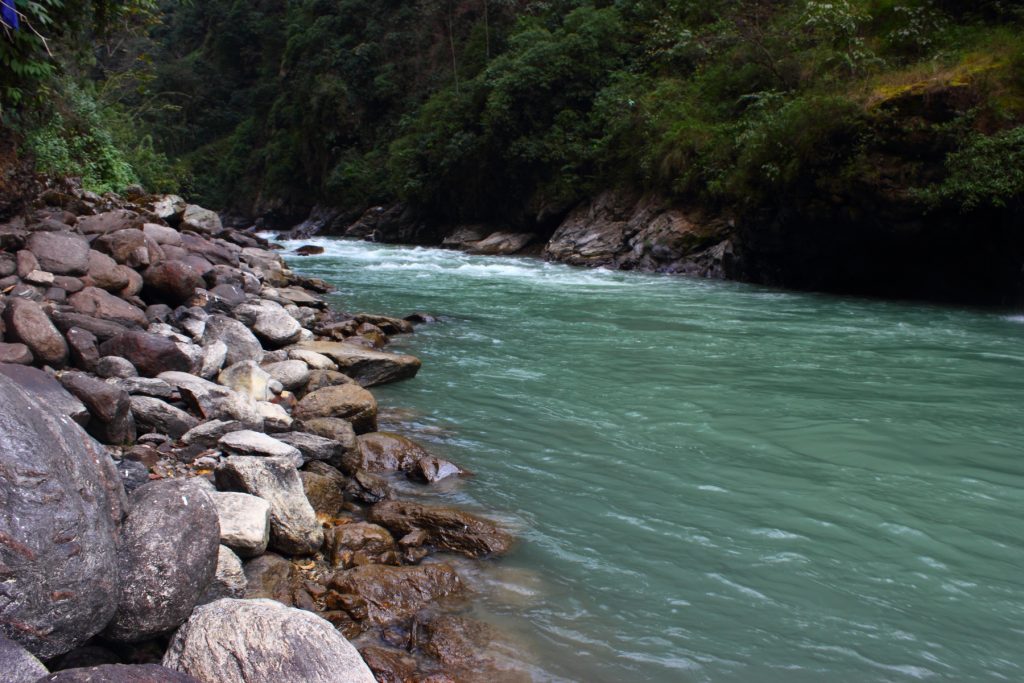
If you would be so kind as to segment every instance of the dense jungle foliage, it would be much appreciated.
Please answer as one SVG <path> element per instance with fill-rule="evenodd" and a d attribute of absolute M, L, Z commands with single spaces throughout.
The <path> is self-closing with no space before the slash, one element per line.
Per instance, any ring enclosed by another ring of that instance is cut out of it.
<path fill-rule="evenodd" d="M 1022 200 L 1024 172 L 1024 0 L 405 0 L 215 0 L 160 3 L 18 0 L 28 22 L 0 36 L 4 122 L 20 130 L 44 169 L 79 173 L 97 190 L 140 181 L 152 189 L 184 191 L 212 206 L 252 213 L 283 207 L 299 214 L 317 202 L 354 209 L 403 200 L 444 221 L 511 220 L 527 224 L 538 214 L 556 213 L 610 186 L 643 189 L 705 205 L 755 210 L 787 198 L 847 200 L 864 186 L 928 206 L 995 207 Z"/>

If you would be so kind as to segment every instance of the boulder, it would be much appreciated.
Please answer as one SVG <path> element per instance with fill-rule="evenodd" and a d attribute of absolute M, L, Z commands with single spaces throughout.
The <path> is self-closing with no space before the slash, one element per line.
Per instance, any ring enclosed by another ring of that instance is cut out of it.
<path fill-rule="evenodd" d="M 255 403 L 249 398 L 224 387 L 187 373 L 174 371 L 160 374 L 159 378 L 177 388 L 185 402 L 206 420 L 238 421 L 251 429 L 262 429 L 263 419 Z"/>
<path fill-rule="evenodd" d="M 351 423 L 346 420 L 339 418 L 328 417 L 307 419 L 301 422 L 301 429 L 305 432 L 324 438 L 336 441 L 341 444 L 346 453 L 358 448 L 356 435 Z M 330 464 L 341 464 L 333 462 Z"/>
<path fill-rule="evenodd" d="M 373 325 L 386 334 L 406 334 L 413 333 L 415 328 L 413 324 L 405 319 L 376 314 L 358 313 L 353 316 L 355 320 L 359 325 L 368 324 Z"/>
<path fill-rule="evenodd" d="M 98 338 L 92 333 L 79 327 L 72 327 L 65 332 L 65 336 L 69 349 L 71 362 L 77 367 L 90 372 L 94 371 L 100 357 L 98 347 Z"/>
<path fill-rule="evenodd" d="M 79 314 L 132 327 L 144 327 L 148 325 L 148 321 L 143 310 L 97 287 L 86 287 L 81 291 L 70 296 L 68 301 L 74 311 Z"/>
<path fill-rule="evenodd" d="M 211 448 L 215 446 L 221 437 L 228 433 L 244 429 L 244 425 L 240 422 L 236 421 L 209 420 L 190 430 L 181 437 L 182 443 L 189 446 L 198 446 L 202 448 Z"/>
<path fill-rule="evenodd" d="M 424 653 L 438 661 L 448 669 L 467 674 L 482 674 L 489 669 L 498 674 L 494 661 L 485 654 L 494 639 L 494 631 L 488 624 L 465 616 L 453 614 L 440 614 L 416 624 L 416 642 Z"/>
<path fill-rule="evenodd" d="M 324 369 L 317 369 L 310 372 L 305 388 L 307 393 L 315 391 L 322 388 L 346 384 L 357 384 L 355 381 L 342 373 L 334 370 Z"/>
<path fill-rule="evenodd" d="M 180 229 L 185 230 L 192 230 L 199 233 L 214 234 L 221 232 L 223 229 L 222 223 L 219 217 L 215 212 L 193 204 L 187 204 L 182 212 Z"/>
<path fill-rule="evenodd" d="M 15 382 L 24 390 L 59 414 L 70 418 L 75 422 L 83 427 L 89 422 L 90 413 L 83 403 L 65 389 L 51 374 L 37 368 L 20 365 L 0 365 L 0 373 Z"/>
<path fill-rule="evenodd" d="M 274 438 L 299 450 L 304 464 L 314 460 L 335 463 L 339 463 L 348 450 L 342 442 L 322 437 L 306 432 L 293 431 L 279 434 Z"/>
<path fill-rule="evenodd" d="M 378 475 L 360 470 L 353 474 L 346 488 L 346 497 L 359 502 L 371 505 L 393 497 L 392 490 L 386 479 Z"/>
<path fill-rule="evenodd" d="M 120 265 L 112 258 L 106 254 L 91 249 L 88 256 L 87 279 L 90 285 L 112 292 L 118 292 L 129 285 L 128 269 Z"/>
<path fill-rule="evenodd" d="M 262 369 L 274 379 L 281 383 L 284 389 L 294 392 L 306 386 L 310 376 L 309 366 L 305 362 L 298 360 L 287 360 L 263 365 Z"/>
<path fill-rule="evenodd" d="M 381 352 L 342 342 L 322 342 L 313 341 L 299 343 L 296 348 L 322 354 L 332 359 L 337 365 L 340 371 L 357 381 L 360 385 L 367 387 L 414 377 L 421 366 L 420 360 L 413 356 Z"/>
<path fill-rule="evenodd" d="M 117 664 L 105 664 L 103 665 L 63 670 L 40 679 L 37 683 L 202 683 L 193 677 L 155 664 L 139 664 L 135 665 Z"/>
<path fill-rule="evenodd" d="M 125 379 L 139 376 L 138 372 L 132 363 L 126 359 L 115 355 L 102 356 L 97 361 L 94 370 L 97 376 L 106 379 L 110 378 L 119 379 Z"/>
<path fill-rule="evenodd" d="M 119 642 L 137 642 L 171 631 L 186 620 L 212 580 L 216 570 L 220 535 L 217 510 L 204 488 L 193 480 L 166 479 L 145 485 L 133 493 L 128 514 L 120 529 L 118 551 L 121 596 L 114 617 L 103 632 L 106 638 Z"/>
<path fill-rule="evenodd" d="M 395 540 L 387 530 L 379 525 L 363 522 L 354 522 L 333 527 L 326 533 L 325 542 L 331 564 L 335 567 L 349 568 L 357 564 L 361 565 L 373 563 L 384 564 L 385 556 L 396 551 Z"/>
<path fill-rule="evenodd" d="M 102 234 L 136 227 L 143 224 L 138 214 L 128 210 L 119 209 L 91 216 L 83 216 L 78 219 L 76 227 L 80 232 L 87 235 L 94 234 Z"/>
<path fill-rule="evenodd" d="M 0 633 L 0 670 L 3 674 L 5 683 L 35 683 L 39 679 L 49 673 L 46 667 L 35 657 L 16 642 L 8 639 Z"/>
<path fill-rule="evenodd" d="M 59 332 L 39 303 L 25 299 L 14 298 L 9 300 L 6 308 L 3 313 L 3 318 L 7 331 L 6 336 L 9 341 L 22 343 L 30 350 L 35 360 L 59 368 L 65 366 L 69 358 L 69 349 L 63 335 Z"/>
<path fill-rule="evenodd" d="M 21 278 L 26 278 L 31 272 L 39 270 L 40 266 L 39 261 L 31 251 L 25 250 L 21 250 L 16 253 L 17 275 Z"/>
<path fill-rule="evenodd" d="M 88 272 L 90 247 L 88 240 L 81 236 L 70 232 L 35 232 L 27 239 L 26 248 L 34 254 L 43 270 L 60 275 L 81 275 Z"/>
<path fill-rule="evenodd" d="M 220 372 L 217 378 L 218 383 L 254 401 L 267 401 L 273 398 L 274 394 L 270 387 L 273 378 L 253 360 L 237 362 Z"/>
<path fill-rule="evenodd" d="M 166 226 L 154 223 L 147 223 L 142 226 L 142 230 L 145 235 L 161 246 L 166 245 L 180 246 L 182 241 L 180 233 L 176 229 Z"/>
<path fill-rule="evenodd" d="M 152 213 L 158 217 L 166 220 L 179 218 L 188 205 L 180 196 L 169 194 L 155 197 L 148 205 Z"/>
<path fill-rule="evenodd" d="M 317 418 L 332 417 L 348 420 L 357 433 L 370 432 L 376 430 L 377 418 L 377 402 L 369 392 L 357 385 L 353 384 L 327 387 L 308 393 L 298 404 L 293 412 L 294 418 L 305 421 Z"/>
<path fill-rule="evenodd" d="M 187 263 L 177 260 L 169 260 L 149 267 L 144 274 L 144 282 L 149 291 L 153 293 L 162 300 L 174 305 L 181 304 L 191 298 L 197 288 L 205 288 L 205 282 L 200 272 L 195 268 Z"/>
<path fill-rule="evenodd" d="M 227 345 L 225 363 L 229 366 L 242 361 L 251 360 L 258 362 L 263 358 L 263 348 L 259 341 L 245 325 L 237 320 L 221 315 L 213 315 L 207 320 L 207 324 L 203 339 L 205 345 L 219 340 Z"/>
<path fill-rule="evenodd" d="M 83 403 L 89 410 L 91 418 L 86 427 L 90 434 L 102 442 L 112 444 L 125 444 L 134 441 L 136 436 L 135 424 L 132 415 L 128 392 L 118 387 L 81 372 L 73 371 L 63 373 L 60 377 L 61 385 Z"/>
<path fill-rule="evenodd" d="M 247 430 L 241 430 L 226 434 L 219 439 L 218 444 L 221 450 L 228 454 L 270 457 L 279 457 L 290 461 L 297 467 L 303 465 L 303 457 L 298 449 L 263 433 Z"/>
<path fill-rule="evenodd" d="M 180 371 L 187 372 L 192 369 L 192 360 L 172 339 L 148 332 L 128 331 L 111 338 L 99 346 L 100 353 L 105 356 L 117 356 L 125 358 L 135 367 L 140 375 L 147 377 L 154 377 L 167 371 Z"/>
<path fill-rule="evenodd" d="M 32 353 L 26 345 L 19 343 L 0 343 L 0 363 L 26 365 L 32 365 L 34 361 Z"/>
<path fill-rule="evenodd" d="M 254 557 L 266 552 L 270 537 L 270 504 L 261 498 L 249 494 L 234 492 L 217 492 L 210 494 L 218 514 L 220 527 L 220 542 L 234 551 L 241 557 Z"/>
<path fill-rule="evenodd" d="M 537 237 L 534 233 L 517 233 L 505 231 L 497 231 L 478 241 L 466 243 L 466 250 L 471 254 L 494 255 L 510 255 L 521 251 Z"/>
<path fill-rule="evenodd" d="M 87 331 L 96 336 L 99 341 L 105 341 L 129 329 L 128 326 L 82 314 L 57 310 L 52 313 L 51 317 L 57 328 L 65 332 L 74 326 Z"/>
<path fill-rule="evenodd" d="M 0 376 L 0 470 L 0 500 L 4 500 L 0 523 L 0 561 L 5 579 L 0 584 L 0 631 L 43 660 L 71 650 L 101 630 L 113 614 L 120 588 L 117 578 L 116 534 L 125 498 L 112 463 L 104 449 L 64 415 L 5 376 Z"/>
<path fill-rule="evenodd" d="M 418 460 L 412 470 L 408 472 L 409 478 L 417 479 L 430 484 L 455 476 L 459 476 L 468 473 L 450 461 L 432 456 L 429 456 Z"/>
<path fill-rule="evenodd" d="M 245 597 L 249 599 L 270 599 L 290 607 L 295 603 L 294 596 L 301 582 L 301 574 L 293 563 L 277 554 L 268 552 L 244 564 L 244 569 L 247 581 Z"/>
<path fill-rule="evenodd" d="M 198 420 L 184 411 L 159 399 L 146 396 L 130 396 L 130 402 L 132 414 L 135 420 L 139 433 L 146 433 L 153 432 L 167 435 L 173 438 L 179 438 L 199 424 Z"/>
<path fill-rule="evenodd" d="M 339 593 L 355 595 L 365 603 L 365 619 L 374 625 L 383 626 L 411 616 L 430 604 L 444 597 L 460 593 L 464 588 L 463 583 L 454 570 L 446 564 L 426 564 L 417 566 L 399 567 L 380 565 L 365 565 L 338 572 L 330 580 L 329 587 Z"/>
<path fill-rule="evenodd" d="M 163 659 L 164 666 L 186 673 L 208 683 L 254 683 L 258 681 L 301 681 L 305 683 L 375 683 L 374 677 L 353 646 L 327 621 L 309 612 L 287 607 L 271 600 L 244 600 L 222 599 L 196 609 L 189 621 L 175 634 Z"/>
<path fill-rule="evenodd" d="M 246 593 L 247 581 L 240 558 L 229 548 L 220 544 L 215 575 L 198 604 L 205 604 L 223 598 L 242 598 Z"/>
<path fill-rule="evenodd" d="M 405 651 L 373 645 L 361 647 L 360 653 L 379 683 L 403 683 L 416 679 L 417 664 L 415 659 Z M 424 678 L 419 678 L 420 683 L 424 683 Z"/>
<path fill-rule="evenodd" d="M 217 470 L 216 476 L 219 487 L 231 490 L 239 490 L 261 497 L 270 504 L 271 548 L 293 555 L 306 555 L 314 553 L 323 545 L 323 531 L 305 494 L 296 469 L 290 459 L 244 456 L 230 456 Z"/>
<path fill-rule="evenodd" d="M 173 400 L 174 396 L 174 390 L 168 383 L 156 378 L 131 377 L 118 379 L 116 385 L 131 395 L 136 395 L 147 396 L 161 399 L 167 401 Z"/>
<path fill-rule="evenodd" d="M 369 521 L 383 526 L 399 537 L 417 531 L 426 532 L 425 543 L 443 549 L 473 557 L 505 554 L 513 545 L 513 537 L 494 522 L 458 509 L 406 501 L 384 501 L 373 506 L 368 517 Z"/>
<path fill-rule="evenodd" d="M 159 246 L 152 240 L 146 237 L 143 231 L 138 229 L 126 229 L 104 234 L 93 242 L 93 248 L 112 257 L 116 261 L 131 268 L 140 268 L 156 264 L 163 258 L 163 254 Z"/>
<path fill-rule="evenodd" d="M 373 432 L 357 436 L 358 449 L 346 455 L 342 461 L 343 470 L 350 473 L 360 470 L 371 472 L 391 472 L 395 471 L 410 472 L 414 470 L 418 461 L 424 458 L 428 458 L 432 455 L 412 440 L 398 434 L 387 432 Z"/>
<path fill-rule="evenodd" d="M 294 360 L 301 361 L 314 370 L 332 370 L 338 367 L 328 356 L 316 352 L 293 347 L 288 350 L 288 357 Z"/>
<path fill-rule="evenodd" d="M 299 474 L 306 497 L 315 512 L 330 517 L 338 517 L 345 505 L 345 489 L 347 481 L 341 473 L 328 466 L 329 472 L 323 472 L 318 470 L 306 471 L 300 471 Z"/>
<path fill-rule="evenodd" d="M 286 432 L 292 428 L 294 421 L 283 406 L 277 403 L 265 401 L 260 401 L 255 404 L 258 412 L 263 420 L 264 427 L 267 432 L 275 433 Z"/>
<path fill-rule="evenodd" d="M 202 355 L 201 366 L 199 372 L 200 376 L 205 379 L 211 379 L 217 375 L 223 367 L 227 358 L 228 348 L 224 342 L 219 340 L 206 343 L 202 346 Z"/>

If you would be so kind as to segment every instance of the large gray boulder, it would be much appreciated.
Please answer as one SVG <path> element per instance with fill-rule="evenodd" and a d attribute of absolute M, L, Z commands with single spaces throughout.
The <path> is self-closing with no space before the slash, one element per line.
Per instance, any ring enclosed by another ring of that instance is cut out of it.
<path fill-rule="evenodd" d="M 168 372 L 160 374 L 158 378 L 177 388 L 185 402 L 206 420 L 238 421 L 253 429 L 260 429 L 263 425 L 263 418 L 256 405 L 251 399 L 228 388 L 184 372 Z"/>
<path fill-rule="evenodd" d="M 226 365 L 230 366 L 242 361 L 249 360 L 260 361 L 263 356 L 263 349 L 261 343 L 245 325 L 237 320 L 221 315 L 214 315 L 208 319 L 203 339 L 204 345 L 218 340 L 224 342 L 227 347 Z"/>
<path fill-rule="evenodd" d="M 220 533 L 217 511 L 207 492 L 194 480 L 167 479 L 150 483 L 137 489 L 131 497 L 131 507 L 120 531 L 118 554 L 120 569 L 121 596 L 115 615 L 103 634 L 108 638 L 120 642 L 135 642 L 153 637 L 174 629 L 186 620 L 214 577 L 217 564 Z"/>
<path fill-rule="evenodd" d="M 218 445 L 224 452 L 237 455 L 248 455 L 268 457 L 279 457 L 289 460 L 297 467 L 303 464 L 303 457 L 299 449 L 263 433 L 247 430 L 241 430 L 226 434 L 219 439 Z"/>
<path fill-rule="evenodd" d="M 336 363 L 340 371 L 357 381 L 362 386 L 367 387 L 414 377 L 421 366 L 421 360 L 411 355 L 387 353 L 344 342 L 310 341 L 297 344 L 294 348 L 318 353 L 328 357 Z"/>
<path fill-rule="evenodd" d="M 266 552 L 270 537 L 270 504 L 262 498 L 241 492 L 216 492 L 210 494 L 218 513 L 220 525 L 221 543 L 232 549 L 241 557 L 254 557 Z"/>
<path fill-rule="evenodd" d="M 0 565 L 3 569 L 3 580 L 0 584 L 0 632 L 18 642 L 43 660 L 67 652 L 100 631 L 113 615 L 119 594 L 116 547 L 117 525 L 123 515 L 124 493 L 109 454 L 77 425 L 6 377 L 0 374 L 0 501 Z"/>
<path fill-rule="evenodd" d="M 59 275 L 82 275 L 88 271 L 90 246 L 88 240 L 81 236 L 70 232 L 35 232 L 27 239 L 26 248 L 35 255 L 41 268 L 46 271 Z"/>
<path fill-rule="evenodd" d="M 310 392 L 303 397 L 293 412 L 295 418 L 304 421 L 320 418 L 340 418 L 351 422 L 353 429 L 358 433 L 376 431 L 378 406 L 372 394 L 356 384 L 346 384 L 326 387 Z"/>
<path fill-rule="evenodd" d="M 20 342 L 27 346 L 37 361 L 59 368 L 67 363 L 69 356 L 69 349 L 64 337 L 56 328 L 46 313 L 38 303 L 27 299 L 11 298 L 2 315 L 7 328 L 7 340 L 13 342 Z"/>
<path fill-rule="evenodd" d="M 128 331 L 117 335 L 102 344 L 99 348 L 101 355 L 122 357 L 132 363 L 140 375 L 147 377 L 154 377 L 164 372 L 173 371 L 188 371 L 192 369 L 192 360 L 169 338 L 148 332 L 136 331 Z"/>
<path fill-rule="evenodd" d="M 36 683 L 199 683 L 194 677 L 154 664 L 135 665 L 115 664 L 105 664 L 103 665 L 63 670 L 40 679 Z"/>
<path fill-rule="evenodd" d="M 223 599 L 197 608 L 190 619 L 176 633 L 163 659 L 164 666 L 189 674 L 206 683 L 244 683 L 298 681 L 305 683 L 375 683 L 374 677 L 354 647 L 327 621 L 312 613 L 284 606 L 271 600 L 245 600 Z"/>
<path fill-rule="evenodd" d="M 179 438 L 187 432 L 198 426 L 199 421 L 188 413 L 159 399 L 146 396 L 130 396 L 131 411 L 140 434 L 153 432 L 167 435 L 173 438 Z"/>
<path fill-rule="evenodd" d="M 308 555 L 316 552 L 322 546 L 324 538 L 323 530 L 306 496 L 294 463 L 288 459 L 246 456 L 229 456 L 217 471 L 216 477 L 219 488 L 242 491 L 265 499 L 270 505 L 270 526 L 271 530 L 270 547 L 290 555 Z"/>
<path fill-rule="evenodd" d="M 39 660 L 17 643 L 0 635 L 0 670 L 3 674 L 5 683 L 34 683 L 41 677 L 47 675 L 48 671 Z"/>

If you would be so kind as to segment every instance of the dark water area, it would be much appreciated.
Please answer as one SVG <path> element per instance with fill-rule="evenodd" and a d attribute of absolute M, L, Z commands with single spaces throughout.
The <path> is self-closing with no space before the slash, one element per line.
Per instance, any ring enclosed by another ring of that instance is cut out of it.
<path fill-rule="evenodd" d="M 423 357 L 424 368 L 416 380 L 374 389 L 383 406 L 401 408 L 407 427 L 434 451 L 472 469 L 478 476 L 440 496 L 505 519 L 523 539 L 512 555 L 480 573 L 485 589 L 477 609 L 521 646 L 506 652 L 538 680 L 755 682 L 1024 681 L 1024 420 L 1024 314 L 782 292 L 733 283 L 578 269 L 530 260 L 476 257 L 453 252 L 323 239 L 324 255 L 288 260 L 298 270 L 336 284 L 335 302 L 347 309 L 405 314 L 417 310 L 444 316 L 394 346 Z"/>

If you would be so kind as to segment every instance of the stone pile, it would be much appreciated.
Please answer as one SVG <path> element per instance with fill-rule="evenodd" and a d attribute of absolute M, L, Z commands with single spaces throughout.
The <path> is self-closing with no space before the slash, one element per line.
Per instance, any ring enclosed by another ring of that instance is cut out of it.
<path fill-rule="evenodd" d="M 9 681 L 301 681 L 454 680 L 485 669 L 471 634 L 483 631 L 468 620 L 448 622 L 439 601 L 464 593 L 465 583 L 450 563 L 427 557 L 438 551 L 477 557 L 501 555 L 512 545 L 510 535 L 492 521 L 455 509 L 396 499 L 393 484 L 404 479 L 427 484 L 466 473 L 401 435 L 378 431 L 378 403 L 366 388 L 415 376 L 421 364 L 415 357 L 382 351 L 390 336 L 414 331 L 408 320 L 331 310 L 325 282 L 293 275 L 271 244 L 253 233 L 223 228 L 216 214 L 172 196 L 102 197 L 69 186 L 44 193 L 31 214 L 0 226 L 0 551 L 0 669 Z M 362 654 L 348 641 L 358 637 Z"/>

